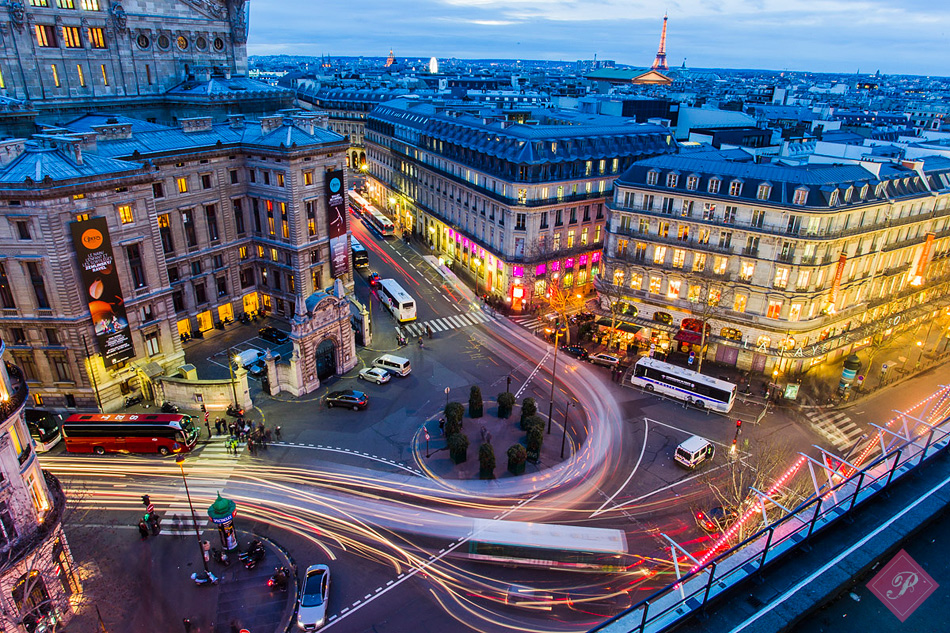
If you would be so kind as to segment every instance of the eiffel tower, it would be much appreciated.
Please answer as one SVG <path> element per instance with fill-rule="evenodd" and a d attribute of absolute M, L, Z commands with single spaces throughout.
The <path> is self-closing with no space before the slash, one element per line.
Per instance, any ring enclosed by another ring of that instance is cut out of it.
<path fill-rule="evenodd" d="M 669 69 L 666 58 L 666 37 L 668 14 L 664 15 L 662 32 L 658 51 L 655 59 L 651 67 L 652 70 L 663 71 L 668 71 Z"/>

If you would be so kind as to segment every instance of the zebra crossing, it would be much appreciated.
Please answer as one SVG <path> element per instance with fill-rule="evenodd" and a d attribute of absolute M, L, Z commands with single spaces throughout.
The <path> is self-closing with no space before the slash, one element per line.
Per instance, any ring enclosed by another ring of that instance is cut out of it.
<path fill-rule="evenodd" d="M 817 410 L 805 412 L 813 428 L 840 451 L 849 450 L 866 432 L 855 424 L 847 414 L 837 411 L 828 411 Z"/>
<path fill-rule="evenodd" d="M 452 316 L 444 317 L 420 323 L 414 322 L 401 327 L 414 337 L 426 335 L 426 326 L 431 327 L 432 331 L 437 333 L 475 325 L 488 322 L 494 319 L 481 311 L 472 311 Z"/>
<path fill-rule="evenodd" d="M 211 523 L 206 511 L 224 488 L 238 461 L 238 457 L 228 451 L 224 436 L 214 436 L 211 441 L 203 445 L 198 453 L 186 459 L 186 472 L 188 488 L 195 510 L 199 531 Z M 183 484 L 175 492 L 170 503 L 161 505 L 156 503 L 156 509 L 162 517 L 162 533 L 172 535 L 194 535 L 195 525 Z M 238 455 L 242 451 L 244 443 L 238 446 Z"/>
<path fill-rule="evenodd" d="M 544 315 L 540 316 L 514 316 L 510 319 L 515 323 L 532 332 L 542 330 L 547 327 L 551 327 L 552 319 L 548 318 L 548 315 Z"/>

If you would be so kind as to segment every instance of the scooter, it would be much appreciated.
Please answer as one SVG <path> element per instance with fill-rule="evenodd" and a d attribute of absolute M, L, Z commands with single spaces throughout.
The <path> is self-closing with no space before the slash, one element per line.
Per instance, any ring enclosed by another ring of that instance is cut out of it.
<path fill-rule="evenodd" d="M 244 410 L 238 407 L 236 407 L 232 404 L 229 404 L 226 413 L 229 416 L 235 417 L 239 417 L 239 418 L 244 416 Z"/>
<path fill-rule="evenodd" d="M 278 590 L 286 592 L 288 587 L 288 582 L 289 570 L 282 566 L 274 570 L 276 571 L 271 576 L 266 583 L 271 590 Z"/>
<path fill-rule="evenodd" d="M 265 551 L 262 546 L 261 549 L 249 550 L 242 559 L 246 569 L 253 569 L 265 558 Z"/>
<path fill-rule="evenodd" d="M 127 408 L 134 405 L 142 403 L 142 396 L 139 394 L 134 394 L 136 395 L 128 396 L 125 400 L 125 407 Z"/>
<path fill-rule="evenodd" d="M 178 413 L 179 409 L 177 405 L 164 401 L 161 408 L 162 413 Z"/>
<path fill-rule="evenodd" d="M 230 564 L 230 559 L 227 553 L 224 551 L 214 547 L 213 546 L 211 551 L 212 559 L 223 566 L 228 567 Z"/>
<path fill-rule="evenodd" d="M 200 571 L 202 572 L 196 572 L 191 574 L 191 578 L 197 586 L 208 585 L 212 585 L 217 584 L 219 579 L 215 575 L 210 572 Z"/>

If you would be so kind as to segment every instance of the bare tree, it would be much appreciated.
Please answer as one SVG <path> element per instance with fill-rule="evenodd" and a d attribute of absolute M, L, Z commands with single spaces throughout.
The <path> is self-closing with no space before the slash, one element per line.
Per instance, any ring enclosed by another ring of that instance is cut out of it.
<path fill-rule="evenodd" d="M 629 265 L 623 264 L 615 267 L 611 272 L 612 278 L 608 279 L 599 275 L 595 280 L 595 287 L 601 299 L 601 306 L 608 310 L 610 317 L 610 331 L 608 335 L 608 347 L 616 341 L 618 323 L 623 315 L 627 313 L 630 308 L 624 290 L 623 282 L 629 278 L 631 269 Z M 618 269 L 622 272 L 620 285 L 612 282 L 618 277 L 615 276 Z"/>
<path fill-rule="evenodd" d="M 583 305 L 583 298 L 578 296 L 569 290 L 563 288 L 561 284 L 556 282 L 560 280 L 556 280 L 549 285 L 548 300 L 551 307 L 557 316 L 558 321 L 565 327 L 565 344 L 570 344 L 570 328 L 566 327 L 568 323 L 569 314 Z"/>
<path fill-rule="evenodd" d="M 701 322 L 701 331 L 700 352 L 696 371 L 701 372 L 706 353 L 707 341 L 707 330 L 711 330 L 709 323 L 712 319 L 721 316 L 726 310 L 725 306 L 732 294 L 731 289 L 723 284 L 720 279 L 700 274 L 694 274 L 687 278 L 688 287 L 687 298 L 692 305 L 691 311 L 694 318 Z"/>

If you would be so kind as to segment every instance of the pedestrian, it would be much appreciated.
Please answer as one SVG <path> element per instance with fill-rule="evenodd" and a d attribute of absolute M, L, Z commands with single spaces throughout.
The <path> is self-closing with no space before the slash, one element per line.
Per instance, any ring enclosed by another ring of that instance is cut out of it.
<path fill-rule="evenodd" d="M 251 437 L 247 443 L 248 450 L 251 456 L 255 456 L 255 443 L 253 439 Z"/>
<path fill-rule="evenodd" d="M 281 428 L 278 424 L 275 429 L 275 436 L 278 440 L 282 439 L 281 430 Z"/>
<path fill-rule="evenodd" d="M 445 434 L 445 420 L 444 418 L 440 418 L 439 423 L 439 427 L 442 435 L 444 436 Z"/>
<path fill-rule="evenodd" d="M 144 520 L 139 520 L 138 527 L 141 538 L 143 540 L 147 539 L 149 535 L 149 530 Z"/>
<path fill-rule="evenodd" d="M 183 624 L 185 631 L 185 633 L 191 633 L 192 629 L 192 624 L 190 620 L 191 619 L 185 618 L 183 620 Z"/>
<path fill-rule="evenodd" d="M 221 422 L 220 418 L 216 417 L 215 422 L 215 434 L 217 435 L 221 435 Z"/>

